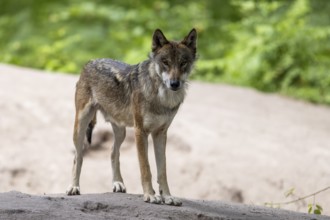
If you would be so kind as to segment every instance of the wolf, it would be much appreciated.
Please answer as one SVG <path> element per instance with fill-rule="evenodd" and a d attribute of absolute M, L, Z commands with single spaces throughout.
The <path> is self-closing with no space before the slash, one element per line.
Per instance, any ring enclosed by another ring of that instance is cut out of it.
<path fill-rule="evenodd" d="M 127 192 L 120 170 L 120 147 L 125 138 L 126 132 L 126 127 L 134 127 L 141 179 L 145 202 L 159 204 L 164 203 L 170 205 L 180 206 L 182 202 L 178 198 L 171 196 L 167 180 L 165 151 L 166 147 L 167 131 L 180 106 L 183 102 L 186 94 L 188 77 L 193 69 L 196 58 L 196 49 L 197 31 L 193 28 L 182 41 L 169 41 L 159 28 L 153 32 L 151 51 L 147 60 L 135 65 L 131 65 L 118 61 L 106 58 L 91 60 L 84 67 L 76 85 L 75 102 L 76 106 L 73 140 L 75 147 L 75 154 L 72 173 L 72 182 L 67 191 L 67 195 L 80 195 L 79 181 L 83 160 L 83 151 L 85 141 L 91 142 L 93 129 L 96 123 L 96 113 L 100 110 L 106 121 L 111 123 L 114 135 L 114 143 L 111 150 L 111 156 L 113 192 Z M 155 154 L 157 170 L 157 181 L 159 185 L 159 195 L 156 195 L 152 185 L 152 178 L 148 158 L 148 137 L 150 133 L 152 137 Z"/>

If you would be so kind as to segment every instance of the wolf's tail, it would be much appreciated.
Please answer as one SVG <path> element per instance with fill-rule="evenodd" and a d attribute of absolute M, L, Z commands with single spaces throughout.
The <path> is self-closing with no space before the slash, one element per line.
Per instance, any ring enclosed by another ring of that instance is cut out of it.
<path fill-rule="evenodd" d="M 87 129 L 86 131 L 86 135 L 88 143 L 91 144 L 92 140 L 92 135 L 94 127 L 97 121 L 96 118 L 96 111 L 93 117 L 93 118 L 89 124 Z"/>

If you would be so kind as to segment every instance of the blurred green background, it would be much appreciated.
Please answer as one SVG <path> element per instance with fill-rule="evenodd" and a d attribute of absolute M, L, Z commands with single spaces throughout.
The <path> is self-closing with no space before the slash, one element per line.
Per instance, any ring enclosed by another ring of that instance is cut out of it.
<path fill-rule="evenodd" d="M 84 63 L 93 58 L 110 57 L 133 64 L 145 59 L 151 47 L 151 37 L 154 30 L 160 27 L 168 38 L 180 40 L 194 27 L 199 31 L 198 47 L 199 58 L 196 71 L 191 78 L 213 82 L 222 82 L 245 86 L 250 86 L 266 92 L 275 92 L 318 103 L 330 104 L 330 0 L 289 0 L 285 1 L 257 0 L 171 0 L 167 1 L 149 0 L 39 0 L 1 0 L 0 5 L 0 62 L 60 72 L 79 73 Z"/>

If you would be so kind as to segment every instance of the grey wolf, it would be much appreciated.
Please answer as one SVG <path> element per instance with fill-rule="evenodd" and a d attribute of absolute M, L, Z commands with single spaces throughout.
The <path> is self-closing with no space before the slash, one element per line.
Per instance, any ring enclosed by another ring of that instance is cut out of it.
<path fill-rule="evenodd" d="M 148 59 L 136 65 L 131 65 L 110 59 L 105 58 L 92 60 L 85 65 L 76 86 L 75 101 L 76 112 L 75 117 L 73 141 L 76 148 L 72 176 L 72 183 L 67 191 L 68 195 L 80 195 L 79 180 L 83 159 L 83 150 L 86 140 L 91 143 L 93 129 L 96 123 L 96 112 L 100 111 L 104 116 L 105 120 L 111 123 L 114 135 L 114 143 L 111 150 L 111 159 L 113 175 L 113 192 L 127 192 L 120 170 L 119 153 L 120 147 L 125 138 L 126 127 L 134 127 L 144 198 L 145 202 L 158 204 L 162 203 L 179 206 L 181 202 L 178 198 L 171 196 L 167 181 L 165 148 L 166 148 L 167 131 L 185 97 L 188 77 L 193 69 L 196 58 L 196 48 L 197 32 L 193 28 L 182 41 L 168 41 L 160 29 L 156 29 L 152 38 L 152 49 Z M 150 168 L 148 160 L 148 137 L 150 133 L 153 140 L 157 169 L 157 178 L 159 186 L 159 195 L 156 195 L 152 185 Z"/>

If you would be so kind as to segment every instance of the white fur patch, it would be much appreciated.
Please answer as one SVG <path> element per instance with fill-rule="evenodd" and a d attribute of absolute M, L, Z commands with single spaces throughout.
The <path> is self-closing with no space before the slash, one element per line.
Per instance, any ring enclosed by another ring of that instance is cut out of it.
<path fill-rule="evenodd" d="M 113 184 L 113 192 L 126 192 L 126 188 L 124 184 L 124 183 L 118 181 L 114 181 Z"/>
<path fill-rule="evenodd" d="M 166 88 L 170 88 L 170 78 L 168 73 L 166 72 L 162 72 L 161 76 L 164 84 L 168 87 Z"/>
<path fill-rule="evenodd" d="M 155 69 L 157 74 L 160 75 L 161 75 L 160 72 L 160 68 L 158 64 L 156 62 L 155 65 Z"/>

